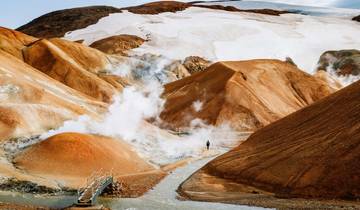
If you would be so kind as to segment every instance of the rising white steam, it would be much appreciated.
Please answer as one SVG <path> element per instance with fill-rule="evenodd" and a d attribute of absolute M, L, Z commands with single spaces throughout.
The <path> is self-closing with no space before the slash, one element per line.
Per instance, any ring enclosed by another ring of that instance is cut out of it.
<path fill-rule="evenodd" d="M 329 54 L 325 54 L 325 57 L 327 61 L 329 64 L 326 68 L 326 70 L 330 75 L 338 80 L 343 86 L 347 86 L 359 80 L 360 80 L 360 76 L 359 75 L 355 75 L 357 76 L 351 74 L 347 75 L 340 75 L 338 74 L 339 70 L 334 67 L 335 63 L 337 62 L 337 58 L 332 55 L 328 53 Z"/>
<path fill-rule="evenodd" d="M 207 140 L 211 140 L 211 148 L 218 151 L 234 145 L 239 139 L 238 135 L 234 132 L 226 125 L 218 127 L 210 126 L 205 124 L 199 120 L 195 120 L 191 123 L 192 127 L 187 134 L 179 136 L 176 133 L 161 129 L 146 121 L 146 119 L 152 119 L 157 120 L 164 106 L 164 101 L 161 97 L 163 90 L 162 82 L 167 78 L 159 79 L 159 75 L 164 76 L 162 70 L 167 62 L 162 61 L 158 59 L 151 59 L 151 65 L 148 63 L 139 66 L 135 61 L 136 67 L 130 67 L 124 69 L 127 71 L 137 71 L 145 83 L 140 86 L 132 86 L 124 88 L 121 94 L 115 97 L 114 103 L 110 106 L 108 112 L 101 121 L 97 122 L 86 116 L 81 116 L 76 120 L 65 122 L 63 126 L 55 130 L 51 130 L 39 138 L 44 139 L 53 135 L 65 132 L 74 132 L 98 134 L 112 137 L 124 140 L 133 146 L 140 156 L 156 164 L 164 164 L 172 162 L 185 157 L 197 157 L 203 154 Z M 201 102 L 194 103 L 195 109 L 201 109 Z M 146 73 L 139 73 L 145 69 Z"/>
<path fill-rule="evenodd" d="M 163 130 L 145 121 L 145 119 L 152 118 L 157 118 L 163 106 L 164 102 L 160 97 L 163 88 L 157 83 L 149 83 L 144 89 L 140 90 L 133 87 L 125 88 L 122 94 L 116 97 L 115 101 L 110 107 L 108 112 L 102 121 L 97 122 L 86 116 L 79 117 L 78 120 L 65 122 L 63 126 L 55 130 L 51 130 L 39 138 L 44 139 L 53 135 L 65 132 L 76 132 L 97 134 L 109 136 L 116 138 L 123 139 L 134 147 L 141 156 L 156 164 L 164 164 L 172 162 L 185 157 L 197 157 L 203 154 L 207 140 L 211 140 L 211 148 L 218 151 L 226 149 L 232 146 L 238 142 L 239 138 L 238 134 L 231 130 L 230 126 L 225 125 L 218 127 L 210 126 L 203 123 L 199 120 L 194 120 L 191 125 L 193 126 L 189 134 L 180 136 L 170 133 L 169 131 Z"/>

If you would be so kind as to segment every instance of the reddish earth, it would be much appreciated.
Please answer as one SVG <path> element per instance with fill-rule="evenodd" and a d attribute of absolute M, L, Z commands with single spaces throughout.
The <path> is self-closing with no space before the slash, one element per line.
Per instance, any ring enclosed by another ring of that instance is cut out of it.
<path fill-rule="evenodd" d="M 115 58 L 95 49 L 76 43 L 56 38 L 48 39 L 38 39 L 9 29 L 1 28 L 0 33 L 1 38 L 0 47 L 0 98 L 2 102 L 0 109 L 0 140 L 10 144 L 15 144 L 22 139 L 26 141 L 34 140 L 32 137 L 61 126 L 64 121 L 74 119 L 81 115 L 88 115 L 94 120 L 98 120 L 106 110 L 107 105 L 103 101 L 110 102 L 113 94 L 129 84 L 127 80 L 106 72 L 110 60 Z M 10 180 L 0 184 L 2 189 L 24 191 L 31 190 L 36 193 L 57 191 L 60 187 L 67 189 L 72 189 L 82 186 L 91 173 L 101 169 L 112 172 L 116 181 L 128 187 L 115 195 L 122 196 L 139 196 L 151 188 L 165 176 L 166 172 L 156 169 L 143 160 L 126 144 L 120 140 L 116 140 L 105 137 L 71 133 L 58 135 L 31 146 L 17 154 L 13 162 L 7 159 L 8 151 L 0 148 L 0 155 L 3 159 L 0 165 L 0 176 Z"/>
<path fill-rule="evenodd" d="M 192 120 L 198 118 L 210 124 L 219 125 L 223 123 L 229 123 L 234 128 L 240 130 L 254 130 L 266 125 L 279 119 L 328 95 L 335 91 L 327 83 L 304 72 L 292 65 L 278 60 L 252 60 L 248 61 L 219 62 L 212 65 L 202 72 L 199 72 L 180 80 L 165 85 L 165 90 L 163 96 L 166 100 L 165 108 L 161 114 L 161 118 L 164 122 L 164 126 L 173 129 L 190 126 Z M 195 106 L 196 103 L 202 103 L 198 110 Z"/>
<path fill-rule="evenodd" d="M 197 195 L 218 195 L 218 201 L 239 201 L 244 198 L 241 194 L 251 189 L 251 192 L 263 195 L 275 195 L 276 197 L 287 198 L 297 197 L 304 198 L 356 200 L 360 198 L 360 126 L 359 122 L 360 116 L 360 82 L 357 82 L 307 107 L 296 112 L 257 131 L 246 141 L 234 149 L 210 162 L 194 174 L 179 187 L 179 191 L 184 195 L 196 199 L 202 199 Z"/>
<path fill-rule="evenodd" d="M 91 98 L 56 81 L 13 56 L 0 49 L 0 86 L 1 92 L 0 97 L 2 102 L 0 106 L 0 141 L 12 138 L 24 137 L 28 137 L 32 135 L 37 135 L 50 129 L 56 128 L 62 124 L 64 120 L 68 120 L 73 119 L 80 115 L 87 114 L 95 118 L 105 111 L 106 105 Z"/>
<path fill-rule="evenodd" d="M 184 10 L 190 7 L 198 7 L 212 9 L 228 11 L 235 12 L 244 12 L 257 13 L 261 14 L 278 16 L 282 14 L 291 13 L 287 11 L 281 11 L 269 9 L 239 9 L 235 7 L 231 6 L 213 5 L 200 5 L 196 3 L 203 3 L 201 2 L 194 2 L 186 3 L 174 1 L 159 1 L 133 7 L 123 8 L 125 11 L 125 9 L 133 13 L 138 14 L 157 14 L 167 12 L 175 12 Z"/>
<path fill-rule="evenodd" d="M 143 160 L 133 151 L 131 147 L 122 141 L 100 136 L 75 133 L 63 133 L 51 137 L 41 142 L 30 147 L 15 157 L 14 162 L 17 167 L 32 175 L 38 175 L 46 178 L 50 180 L 55 180 L 62 183 L 65 187 L 76 188 L 83 185 L 86 180 L 93 173 L 99 171 L 107 172 L 113 174 L 115 179 L 122 180 L 132 187 L 135 184 L 127 182 L 133 176 L 139 177 L 144 173 L 148 174 L 149 180 L 137 183 L 136 184 L 147 189 L 151 187 L 166 174 L 160 170 L 157 170 Z M 129 178 L 123 178 L 126 174 Z"/>
<path fill-rule="evenodd" d="M 57 38 L 45 39 L 38 39 L 10 29 L 0 28 L 0 37 L 3 37 L 0 42 L 0 49 L 22 60 L 36 69 L 41 71 L 56 80 L 97 100 L 105 102 L 111 102 L 114 94 L 122 89 L 126 81 L 122 78 L 108 73 L 112 68 L 114 62 L 118 63 L 122 62 L 122 58 L 108 55 L 100 51 L 82 44 Z"/>
<path fill-rule="evenodd" d="M 22 60 L 23 59 L 22 50 L 26 46 L 36 41 L 38 39 L 37 38 L 29 36 L 20 32 L 19 32 L 2 27 L 0 27 L 0 49 Z"/>
<path fill-rule="evenodd" d="M 22 205 L 6 203 L 0 203 L 0 209 L 7 210 L 49 210 L 49 208 L 45 207 L 36 206 Z"/>
<path fill-rule="evenodd" d="M 68 41 L 56 38 L 47 40 L 43 39 L 34 43 L 23 51 L 25 62 L 38 69 L 56 80 L 60 81 L 66 85 L 87 95 L 104 102 L 110 102 L 115 92 L 116 94 L 116 88 L 111 85 L 97 76 L 97 73 L 104 71 L 109 64 L 107 56 L 101 52 L 97 50 L 78 43 Z"/>

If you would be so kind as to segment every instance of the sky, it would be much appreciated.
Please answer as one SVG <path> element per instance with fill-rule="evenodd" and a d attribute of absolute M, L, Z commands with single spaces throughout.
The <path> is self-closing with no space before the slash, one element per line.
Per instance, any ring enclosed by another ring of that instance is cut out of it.
<path fill-rule="evenodd" d="M 3 0 L 0 9 L 0 26 L 6 27 L 14 29 L 22 25 L 27 23 L 33 19 L 38 17 L 49 12 L 62 9 L 78 7 L 84 6 L 99 5 L 106 5 L 118 7 L 124 7 L 134 5 L 139 5 L 144 3 L 151 2 L 150 0 L 50 0 Z M 360 0 L 262 0 L 269 2 L 276 2 L 292 4 L 307 5 L 315 6 L 336 7 L 345 7 L 360 8 Z M 185 1 L 192 1 L 190 0 L 182 0 Z"/>

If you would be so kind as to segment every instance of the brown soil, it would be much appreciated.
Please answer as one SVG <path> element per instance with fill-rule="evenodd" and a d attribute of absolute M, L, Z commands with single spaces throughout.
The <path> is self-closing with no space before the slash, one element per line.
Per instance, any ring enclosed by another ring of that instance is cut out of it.
<path fill-rule="evenodd" d="M 91 6 L 89 7 L 85 7 L 68 9 L 60 10 L 48 13 L 39 17 L 24 25 L 16 29 L 17 30 L 30 35 L 43 38 L 62 37 L 64 36 L 66 32 L 73 31 L 79 29 L 84 28 L 90 25 L 97 23 L 100 18 L 107 16 L 112 13 L 118 13 L 122 11 L 117 8 L 106 6 Z"/>
<path fill-rule="evenodd" d="M 13 204 L 7 203 L 0 203 L 0 209 L 5 210 L 49 210 L 49 208 L 45 207 L 34 206 L 24 205 Z"/>
<path fill-rule="evenodd" d="M 105 70 L 107 65 L 109 65 L 107 56 L 103 53 L 97 50 L 81 44 L 56 38 L 53 38 L 48 40 L 43 39 L 35 43 L 23 50 L 24 58 L 25 62 L 48 75 L 54 79 L 59 81 L 70 87 L 98 100 L 105 102 L 111 102 L 112 96 L 116 93 L 116 89 L 111 85 L 97 76 L 98 73 Z"/>
<path fill-rule="evenodd" d="M 231 6 L 211 5 L 197 5 L 198 2 L 187 3 L 174 1 L 160 1 L 158 2 L 153 2 L 137 6 L 122 8 L 121 9 L 107 6 L 95 6 L 75 8 L 55 11 L 45 14 L 18 28 L 17 30 L 33 36 L 42 38 L 63 37 L 67 31 L 68 32 L 87 27 L 88 26 L 97 23 L 100 18 L 107 16 L 112 13 L 118 13 L 122 10 L 127 10 L 136 14 L 157 14 L 167 12 L 175 12 L 182 11 L 190 7 L 198 7 L 221 10 L 237 12 L 246 12 L 277 16 L 281 14 L 290 13 L 287 11 L 280 11 L 269 9 L 251 9 L 253 10 L 239 9 Z"/>
<path fill-rule="evenodd" d="M 174 12 L 181 11 L 187 9 L 187 8 L 192 5 L 186 3 L 174 1 L 160 1 L 156 2 L 153 2 L 137 6 L 132 7 L 122 8 L 123 10 L 127 10 L 130 12 L 137 14 L 157 14 L 167 12 Z"/>
<path fill-rule="evenodd" d="M 112 97 L 117 91 L 122 90 L 125 79 L 107 73 L 113 64 L 112 62 L 123 62 L 120 56 L 114 56 L 108 55 L 98 50 L 79 43 L 73 42 L 58 38 L 44 39 L 38 39 L 10 29 L 0 28 L 0 50 L 8 53 L 21 60 L 51 77 L 56 80 L 99 101 L 108 102 L 112 102 Z"/>
<path fill-rule="evenodd" d="M 357 82 L 313 104 L 267 126 L 254 133 L 249 139 L 234 149 L 210 162 L 181 185 L 179 190 L 191 197 L 187 191 L 191 192 L 193 188 L 191 184 L 202 176 L 214 176 L 221 179 L 226 183 L 234 183 L 251 187 L 269 192 L 279 198 L 290 198 L 297 197 L 301 198 L 328 199 L 355 200 L 360 198 L 360 135 L 359 118 L 360 82 Z M 215 187 L 220 186 L 223 191 L 229 191 L 227 186 L 220 182 L 215 181 L 210 189 L 216 192 L 222 192 Z M 206 193 L 209 189 L 199 186 L 195 191 Z M 236 201 L 238 200 L 225 196 L 222 201 Z M 350 205 L 359 206 L 359 202 Z M 243 191 L 239 186 L 235 188 Z"/>
<path fill-rule="evenodd" d="M 64 187 L 75 188 L 82 186 L 88 177 L 93 173 L 100 170 L 104 172 L 112 173 L 115 178 L 127 175 L 128 179 L 132 178 L 132 174 L 136 175 L 150 172 L 154 178 L 161 179 L 164 173 L 152 167 L 143 160 L 126 144 L 120 140 L 116 140 L 105 137 L 75 133 L 61 133 L 30 147 L 15 157 L 14 164 L 28 173 L 45 177 L 50 180 L 56 180 L 63 183 Z M 152 187 L 155 182 L 144 181 L 137 184 L 144 188 Z M 130 183 L 131 187 L 135 183 Z"/>
<path fill-rule="evenodd" d="M 88 114 L 96 119 L 101 113 L 105 112 L 106 105 L 93 99 L 54 80 L 46 75 L 26 64 L 19 59 L 1 50 L 0 51 L 0 83 L 3 84 L 1 88 L 8 87 L 8 90 L 2 93 L 2 103 L 0 106 L 0 141 L 12 138 L 24 137 L 28 137 L 39 134 L 62 125 L 63 121 L 73 119 L 79 115 Z"/>
<path fill-rule="evenodd" d="M 239 9 L 235 7 L 231 6 L 213 5 L 197 5 L 195 4 L 191 6 L 205 8 L 211 9 L 228 11 L 233 12 L 242 12 L 255 13 L 268 15 L 277 16 L 283 14 L 292 13 L 288 11 L 284 11 L 269 9 Z"/>
<path fill-rule="evenodd" d="M 154 170 L 152 171 L 134 174 L 125 175 L 116 177 L 116 182 L 105 190 L 103 194 L 104 196 L 113 197 L 120 197 L 133 198 L 141 196 L 145 193 L 150 190 L 164 178 L 167 174 L 160 170 Z"/>
<path fill-rule="evenodd" d="M 262 14 L 269 15 L 278 16 L 282 14 L 291 13 L 287 11 L 281 11 L 269 9 L 239 9 L 235 7 L 231 6 L 213 5 L 198 5 L 199 2 L 194 2 L 186 3 L 174 1 L 159 1 L 133 7 L 123 8 L 133 13 L 138 14 L 157 14 L 165 12 L 175 12 L 184 10 L 190 7 L 198 7 L 211 9 L 228 11 L 233 12 L 245 12 Z"/>
<path fill-rule="evenodd" d="M 212 65 L 204 71 L 196 73 L 188 77 L 165 85 L 164 97 L 166 101 L 165 107 L 161 115 L 163 122 L 163 126 L 173 129 L 180 127 L 188 127 L 193 119 L 199 118 L 210 124 L 220 125 L 224 122 L 228 122 L 234 128 L 240 130 L 254 130 L 259 128 L 283 117 L 328 95 L 334 91 L 327 83 L 323 81 L 305 73 L 294 66 L 285 62 L 274 60 L 251 60 L 249 61 L 220 62 Z M 201 110 L 195 110 L 194 105 L 195 100 L 202 103 Z"/>
<path fill-rule="evenodd" d="M 30 44 L 36 41 L 38 39 L 37 38 L 29 36 L 25 34 L 9 29 L 2 27 L 0 27 L 0 50 L 2 50 L 12 55 L 17 58 L 23 60 L 22 49 L 26 47 L 25 46 Z"/>
<path fill-rule="evenodd" d="M 252 206 L 257 206 L 267 208 L 274 208 L 282 210 L 302 210 L 307 209 L 330 210 L 356 210 L 360 208 L 360 202 L 355 201 L 316 199 L 288 198 L 286 199 L 277 197 L 272 193 L 260 190 L 260 189 L 247 185 L 240 184 L 235 182 L 205 173 L 199 171 L 178 188 L 178 193 L 180 194 L 179 199 L 184 200 L 192 199 L 193 200 L 211 202 L 218 202 L 243 205 Z"/>

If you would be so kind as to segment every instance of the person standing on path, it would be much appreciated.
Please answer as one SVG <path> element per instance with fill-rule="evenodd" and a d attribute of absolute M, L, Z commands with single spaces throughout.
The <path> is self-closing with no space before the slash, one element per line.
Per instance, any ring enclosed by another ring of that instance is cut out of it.
<path fill-rule="evenodd" d="M 206 143 L 207 150 L 209 150 L 210 145 L 210 141 L 208 139 Z"/>

